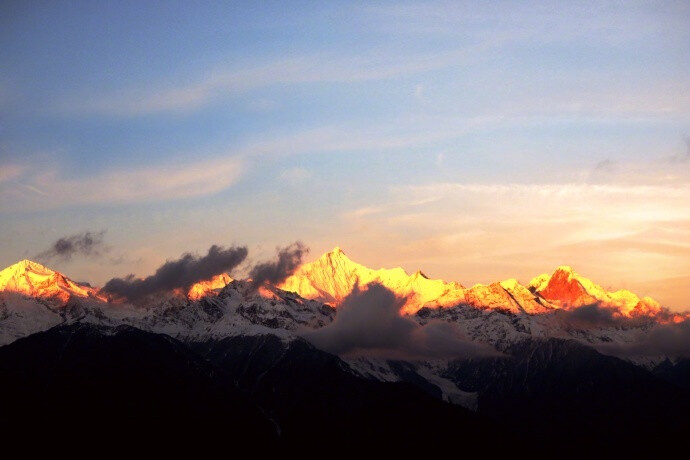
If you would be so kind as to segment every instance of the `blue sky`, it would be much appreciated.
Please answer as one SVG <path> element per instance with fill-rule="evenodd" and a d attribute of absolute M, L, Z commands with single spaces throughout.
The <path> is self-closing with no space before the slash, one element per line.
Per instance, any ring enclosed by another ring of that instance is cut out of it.
<path fill-rule="evenodd" d="M 522 280 L 566 263 L 606 285 L 631 288 L 680 309 L 690 280 L 690 146 L 690 6 L 684 2 L 448 2 L 9 2 L 0 5 L 0 218 L 0 266 L 40 252 L 58 237 L 88 230 L 105 230 L 112 258 L 55 261 L 54 265 L 75 278 L 101 283 L 113 275 L 148 273 L 164 260 L 188 251 L 204 251 L 212 244 L 247 244 L 256 258 L 299 238 L 317 255 L 339 244 L 354 259 L 373 266 L 397 266 L 469 284 L 516 276 Z"/>

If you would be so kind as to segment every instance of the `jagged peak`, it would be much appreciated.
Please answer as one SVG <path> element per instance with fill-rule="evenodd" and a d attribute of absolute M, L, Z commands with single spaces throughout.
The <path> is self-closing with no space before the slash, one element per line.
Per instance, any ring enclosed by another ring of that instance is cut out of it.
<path fill-rule="evenodd" d="M 48 272 L 55 273 L 55 271 L 50 269 L 39 263 L 28 259 L 24 259 L 14 264 L 9 266 L 1 271 L 0 273 L 11 272 L 18 274 L 29 272 L 39 272 L 43 273 Z"/>
<path fill-rule="evenodd" d="M 306 298 L 338 303 L 352 291 L 354 285 L 366 285 L 374 282 L 382 284 L 400 296 L 408 299 L 404 312 L 413 313 L 423 306 L 446 307 L 470 301 L 478 305 L 505 306 L 507 293 L 528 312 L 543 312 L 553 308 L 574 307 L 598 301 L 627 312 L 631 311 L 641 300 L 634 295 L 623 292 L 609 292 L 576 272 L 571 265 L 559 265 L 552 273 L 544 273 L 532 279 L 529 284 L 524 285 L 514 278 L 488 284 L 477 284 L 468 288 L 458 283 L 428 278 L 420 269 L 410 275 L 401 267 L 373 269 L 348 259 L 340 247 L 336 248 L 322 255 L 318 260 L 305 264 L 278 287 L 287 291 L 295 292 Z M 535 294 L 540 301 L 534 302 Z"/>
<path fill-rule="evenodd" d="M 318 260 L 324 261 L 337 260 L 350 261 L 350 260 L 343 250 L 338 246 L 330 251 L 324 253 Z"/>
<path fill-rule="evenodd" d="M 513 290 L 517 289 L 520 285 L 519 281 L 515 278 L 511 278 L 504 280 L 499 283 L 504 289 L 509 290 Z"/>
<path fill-rule="evenodd" d="M 28 259 L 24 259 L 0 271 L 0 291 L 13 292 L 32 297 L 48 297 L 60 299 L 64 303 L 68 301 L 71 296 L 100 298 L 96 289 L 73 281 L 61 273 L 46 267 L 39 263 Z"/>
<path fill-rule="evenodd" d="M 420 269 L 418 269 L 412 276 L 416 278 L 420 277 L 425 279 L 429 279 L 429 277 Z"/>
<path fill-rule="evenodd" d="M 577 275 L 576 271 L 571 267 L 573 266 L 565 265 L 560 265 L 562 266 L 558 266 L 554 271 L 554 274 L 559 273 L 565 273 L 571 275 Z"/>
<path fill-rule="evenodd" d="M 543 273 L 535 277 L 529 282 L 528 287 L 540 292 L 545 289 L 553 279 L 565 279 L 567 282 L 574 278 L 580 281 L 581 277 L 570 265 L 560 265 L 551 274 L 547 273 Z"/>

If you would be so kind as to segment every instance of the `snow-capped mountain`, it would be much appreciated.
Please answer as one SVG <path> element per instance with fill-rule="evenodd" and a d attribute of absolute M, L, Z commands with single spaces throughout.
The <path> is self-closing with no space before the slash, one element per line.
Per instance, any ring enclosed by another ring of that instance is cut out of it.
<path fill-rule="evenodd" d="M 514 278 L 486 285 L 480 284 L 467 288 L 460 283 L 429 279 L 419 270 L 410 276 L 401 268 L 373 270 L 350 260 L 340 248 L 336 248 L 312 262 L 303 265 L 280 285 L 281 289 L 298 293 L 301 297 L 338 304 L 352 291 L 355 285 L 363 286 L 376 282 L 391 290 L 400 297 L 407 298 L 403 312 L 411 314 L 423 308 L 453 307 L 461 304 L 483 309 L 497 309 L 515 313 L 538 314 L 547 313 L 557 309 L 565 309 L 595 304 L 612 310 L 622 317 L 646 316 L 655 317 L 662 313 L 667 313 L 658 303 L 649 297 L 641 298 L 626 289 L 610 292 L 575 272 L 570 266 L 559 266 L 551 275 L 543 274 L 536 277 L 525 287 Z"/>
<path fill-rule="evenodd" d="M 54 271 L 36 262 L 28 260 L 23 260 L 0 271 L 0 291 L 17 293 L 28 297 L 48 299 L 56 299 L 65 304 L 71 298 L 94 298 L 105 300 L 104 296 L 100 297 L 97 290 L 87 285 L 74 282 L 62 274 Z"/>
<path fill-rule="evenodd" d="M 235 281 L 226 274 L 216 276 L 210 280 L 197 283 L 184 292 L 179 290 L 151 297 L 136 304 L 108 302 L 108 297 L 95 288 L 72 281 L 64 275 L 34 262 L 25 260 L 11 266 L 0 272 L 0 346 L 20 338 L 62 324 L 76 321 L 113 326 L 124 324 L 186 340 L 201 340 L 239 335 L 270 334 L 288 337 L 300 327 L 317 328 L 331 321 L 334 315 L 334 309 L 319 302 L 300 298 L 295 294 L 270 287 L 254 290 L 246 281 Z"/>
<path fill-rule="evenodd" d="M 535 277 L 529 284 L 529 289 L 556 306 L 563 308 L 579 307 L 585 305 L 597 304 L 615 310 L 625 317 L 648 316 L 657 316 L 663 310 L 659 303 L 649 297 L 639 298 L 636 294 L 624 289 L 610 292 L 577 273 L 569 266 L 561 266 L 556 269 L 552 275 L 544 274 Z"/>
<path fill-rule="evenodd" d="M 410 276 L 401 268 L 373 270 L 350 260 L 340 248 L 336 247 L 313 262 L 302 265 L 295 273 L 284 281 L 279 287 L 284 290 L 298 293 L 302 297 L 329 303 L 338 304 L 352 291 L 355 285 L 365 286 L 376 281 L 394 292 L 399 296 L 407 298 L 404 310 L 407 313 L 413 313 L 424 305 L 443 307 L 454 305 L 464 300 L 464 287 L 457 283 L 449 283 L 439 280 L 431 280 L 419 270 Z"/>
<path fill-rule="evenodd" d="M 494 348 L 507 356 L 525 348 L 525 342 L 552 347 L 552 340 L 576 341 L 587 346 L 632 343 L 663 323 L 685 318 L 684 314 L 672 314 L 650 299 L 642 299 L 627 291 L 609 292 L 567 267 L 560 267 L 551 275 L 539 275 L 526 286 L 514 279 L 466 288 L 460 284 L 428 279 L 421 271 L 408 275 L 402 268 L 373 270 L 352 261 L 337 247 L 313 262 L 305 264 L 281 285 L 255 288 L 250 281 L 232 279 L 227 273 L 196 284 L 187 289 L 152 296 L 132 304 L 112 300 L 97 289 L 71 280 L 62 274 L 30 261 L 22 261 L 0 272 L 0 345 L 10 344 L 18 339 L 62 325 L 83 324 L 101 328 L 133 327 L 148 333 L 163 334 L 195 347 L 208 348 L 231 338 L 274 337 L 285 346 L 302 342 L 305 331 L 319 329 L 333 323 L 340 305 L 355 288 L 379 283 L 404 300 L 402 312 L 422 327 L 434 323 L 451 323 L 470 341 Z M 414 359 L 408 362 L 377 355 L 356 354 L 342 357 L 352 375 L 385 382 L 407 381 L 423 387 L 443 400 L 475 409 L 480 405 L 478 395 L 463 375 L 456 374 L 457 360 L 449 358 Z M 611 317 L 626 320 L 583 325 L 569 316 L 574 309 L 592 304 L 611 313 Z M 669 358 L 662 356 L 629 357 L 630 362 L 650 369 Z"/>
<path fill-rule="evenodd" d="M 526 287 L 514 279 L 467 288 L 458 283 L 428 279 L 420 270 L 410 276 L 401 268 L 373 270 L 350 260 L 341 249 L 336 247 L 313 262 L 305 264 L 278 287 L 252 288 L 250 283 L 222 274 L 192 286 L 184 292 L 179 290 L 151 297 L 135 304 L 110 302 L 98 289 L 72 281 L 64 275 L 31 261 L 22 261 L 0 272 L 0 343 L 8 343 L 15 339 L 66 321 L 87 321 L 111 325 L 126 324 L 188 340 L 268 333 L 287 338 L 296 336 L 296 332 L 305 328 L 319 328 L 333 321 L 338 304 L 356 287 L 379 283 L 406 300 L 402 311 L 422 324 L 435 319 L 458 324 L 471 339 L 501 348 L 527 337 L 566 337 L 590 343 L 606 341 L 629 341 L 629 329 L 616 324 L 579 328 L 568 322 L 558 312 L 593 304 L 611 310 L 613 316 L 645 318 L 633 325 L 636 333 L 657 323 L 684 319 L 684 314 L 667 312 L 652 299 L 639 297 L 626 290 L 609 292 L 566 266 L 557 268 L 552 275 L 545 274 L 535 277 Z"/>

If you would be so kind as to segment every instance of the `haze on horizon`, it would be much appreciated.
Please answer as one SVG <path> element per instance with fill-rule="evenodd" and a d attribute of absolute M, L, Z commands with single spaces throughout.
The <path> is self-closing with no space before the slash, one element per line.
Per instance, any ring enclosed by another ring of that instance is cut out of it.
<path fill-rule="evenodd" d="M 305 241 L 313 259 L 339 244 L 353 260 L 375 268 L 397 266 L 469 285 L 516 277 L 523 281 L 566 264 L 606 287 L 626 288 L 675 309 L 687 309 L 690 282 L 690 5 L 686 2 L 544 2 L 522 3 L 322 2 L 312 5 L 276 2 L 227 4 L 54 2 L 39 5 L 11 0 L 0 5 L 0 268 L 48 252 L 57 240 L 87 233 L 103 244 L 83 257 L 55 258 L 48 264 L 75 279 L 101 285 L 114 276 L 150 274 L 164 261 L 189 251 L 202 254 L 210 245 L 248 244 L 255 262 L 291 241 Z"/>

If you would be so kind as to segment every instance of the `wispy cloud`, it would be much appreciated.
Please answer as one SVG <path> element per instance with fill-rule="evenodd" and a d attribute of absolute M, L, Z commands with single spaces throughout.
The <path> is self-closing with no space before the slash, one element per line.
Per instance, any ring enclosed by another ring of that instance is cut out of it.
<path fill-rule="evenodd" d="M 188 198 L 213 194 L 229 187 L 237 181 L 243 171 L 243 162 L 238 156 L 202 160 L 185 164 L 150 166 L 144 168 L 110 171 L 85 177 L 71 177 L 68 172 L 58 168 L 27 172 L 19 183 L 9 179 L 0 184 L 0 190 L 5 198 L 0 206 L 0 211 L 36 210 L 59 208 L 66 206 L 94 204 L 118 204 Z"/>
<path fill-rule="evenodd" d="M 360 218 L 380 213 L 385 209 L 384 207 L 374 206 L 363 206 L 365 207 L 358 208 L 344 213 L 343 217 L 347 219 L 353 219 Z"/>
<path fill-rule="evenodd" d="M 301 167 L 297 166 L 285 170 L 281 172 L 279 176 L 281 180 L 288 183 L 292 185 L 297 185 L 302 183 L 310 179 L 313 175 L 312 171 L 308 169 Z"/>
<path fill-rule="evenodd" d="M 685 146 L 685 151 L 682 153 L 678 153 L 671 155 L 669 159 L 671 163 L 677 164 L 680 163 L 686 163 L 690 162 L 690 136 L 684 136 Z"/>
<path fill-rule="evenodd" d="M 7 164 L 9 165 L 0 165 L 0 183 L 11 180 L 21 175 L 24 168 L 17 165 Z"/>
<path fill-rule="evenodd" d="M 386 32 L 398 35 L 459 37 L 495 33 L 496 29 L 524 39 L 536 39 L 543 43 L 566 40 L 597 40 L 606 44 L 616 44 L 638 40 L 660 32 L 662 24 L 676 34 L 684 33 L 682 18 L 687 17 L 688 9 L 682 2 L 668 2 L 661 4 L 642 2 L 631 2 L 625 10 L 609 4 L 594 5 L 586 2 L 575 2 L 555 7 L 547 3 L 527 3 L 504 5 L 497 5 L 493 8 L 484 8 L 472 2 L 397 2 L 390 4 L 366 4 L 361 10 L 364 18 L 383 27 Z M 664 20 L 649 20 L 657 17 Z"/>
<path fill-rule="evenodd" d="M 75 177 L 53 160 L 45 159 L 46 166 L 31 169 L 20 165 L 0 168 L 0 192 L 10 199 L 0 204 L 0 211 L 53 209 L 67 206 L 93 204 L 119 204 L 169 200 L 210 195 L 226 189 L 236 182 L 243 172 L 261 157 L 277 157 L 295 155 L 330 153 L 359 153 L 414 148 L 457 137 L 468 130 L 483 125 L 484 120 L 467 119 L 425 130 L 402 121 L 383 127 L 373 126 L 365 127 L 345 125 L 323 127 L 266 139 L 252 139 L 227 149 L 229 153 L 223 156 L 208 157 L 180 164 L 109 170 L 90 176 Z M 297 166 L 282 171 L 279 175 L 281 180 L 294 184 L 303 182 L 312 176 L 312 170 Z M 399 128 L 406 132 L 400 135 Z"/>
<path fill-rule="evenodd" d="M 95 113 L 118 116 L 134 116 L 166 112 L 176 112 L 194 110 L 225 97 L 230 97 L 260 88 L 280 85 L 326 83 L 354 83 L 389 79 L 426 72 L 462 63 L 469 54 L 486 48 L 486 43 L 438 53 L 408 56 L 388 55 L 377 53 L 367 56 L 356 56 L 344 57 L 331 54 L 310 55 L 284 59 L 232 69 L 203 73 L 184 84 L 164 87 L 157 83 L 147 87 L 131 88 L 109 95 L 88 98 L 88 102 L 83 102 L 84 96 L 64 102 L 59 110 L 76 113 Z"/>
<path fill-rule="evenodd" d="M 475 184 L 438 183 L 418 186 L 399 186 L 391 189 L 389 202 L 378 206 L 376 213 L 358 212 L 360 208 L 344 213 L 343 220 L 357 229 L 364 225 L 375 244 L 369 248 L 382 265 L 405 263 L 407 269 L 422 267 L 434 275 L 467 283 L 494 281 L 497 276 L 522 276 L 525 281 L 548 268 L 563 264 L 575 265 L 580 271 L 603 282 L 619 283 L 617 287 L 633 287 L 638 282 L 690 273 L 690 232 L 686 229 L 690 210 L 690 185 L 638 185 L 632 184 L 600 185 L 584 183 L 556 184 Z M 410 204 L 410 195 L 425 205 Z M 458 273 L 467 273 L 467 278 L 457 279 Z"/>

